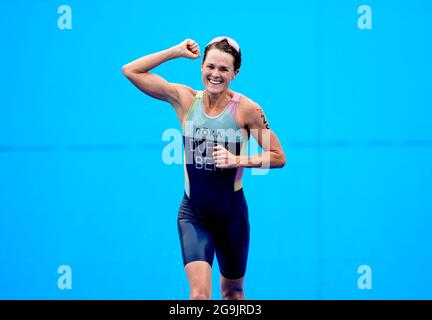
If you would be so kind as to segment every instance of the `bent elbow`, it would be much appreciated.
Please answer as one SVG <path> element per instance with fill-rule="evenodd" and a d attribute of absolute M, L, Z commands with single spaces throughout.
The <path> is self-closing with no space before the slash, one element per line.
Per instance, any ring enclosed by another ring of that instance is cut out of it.
<path fill-rule="evenodd" d="M 286 158 L 284 154 L 282 154 L 279 161 L 279 166 L 277 167 L 282 168 L 285 166 L 286 162 Z"/>
<path fill-rule="evenodd" d="M 124 65 L 122 68 L 122 72 L 125 77 L 129 78 L 130 74 L 130 69 L 126 66 L 128 65 Z"/>
<path fill-rule="evenodd" d="M 286 158 L 284 153 L 282 152 L 276 152 L 273 156 L 272 160 L 269 162 L 271 163 L 270 166 L 272 168 L 281 168 L 285 166 L 286 162 Z"/>

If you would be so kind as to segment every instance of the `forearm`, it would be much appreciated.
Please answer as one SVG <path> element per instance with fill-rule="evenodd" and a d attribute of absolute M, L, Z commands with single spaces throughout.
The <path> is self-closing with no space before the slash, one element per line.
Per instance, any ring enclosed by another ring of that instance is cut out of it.
<path fill-rule="evenodd" d="M 151 54 L 145 56 L 137 59 L 123 66 L 123 71 L 126 71 L 136 73 L 145 73 L 163 63 L 169 60 L 177 58 L 181 56 L 179 51 L 175 46 L 165 50 Z"/>
<path fill-rule="evenodd" d="M 237 161 L 238 167 L 259 168 L 280 168 L 284 166 L 286 161 L 284 155 L 277 152 L 271 151 L 265 151 L 259 154 L 251 156 L 247 156 L 243 155 L 237 156 Z"/>

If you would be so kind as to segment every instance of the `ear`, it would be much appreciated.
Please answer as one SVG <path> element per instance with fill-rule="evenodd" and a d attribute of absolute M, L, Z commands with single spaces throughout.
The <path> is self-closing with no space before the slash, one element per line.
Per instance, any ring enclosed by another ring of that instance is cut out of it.
<path fill-rule="evenodd" d="M 238 70 L 234 71 L 234 75 L 232 79 L 233 81 L 235 79 L 238 74 L 240 70 L 239 68 Z"/>

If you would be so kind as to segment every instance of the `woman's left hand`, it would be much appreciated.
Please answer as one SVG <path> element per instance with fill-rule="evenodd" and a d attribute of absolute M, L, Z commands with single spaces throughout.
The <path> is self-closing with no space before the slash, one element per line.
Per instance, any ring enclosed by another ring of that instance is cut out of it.
<path fill-rule="evenodd" d="M 222 146 L 218 144 L 214 147 L 213 156 L 214 160 L 217 168 L 234 168 L 238 167 L 237 160 L 237 156 L 233 154 L 226 149 Z"/>

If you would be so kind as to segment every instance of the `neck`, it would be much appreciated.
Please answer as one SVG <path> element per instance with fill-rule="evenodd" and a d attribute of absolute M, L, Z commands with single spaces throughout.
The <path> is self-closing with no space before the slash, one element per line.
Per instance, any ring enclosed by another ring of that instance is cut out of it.
<path fill-rule="evenodd" d="M 213 95 L 211 94 L 207 91 L 205 91 L 205 95 L 209 98 L 207 98 L 209 108 L 214 109 L 212 108 L 217 108 L 222 105 L 225 106 L 225 105 L 231 98 L 229 93 L 227 92 L 229 91 L 225 91 L 218 95 Z"/>

